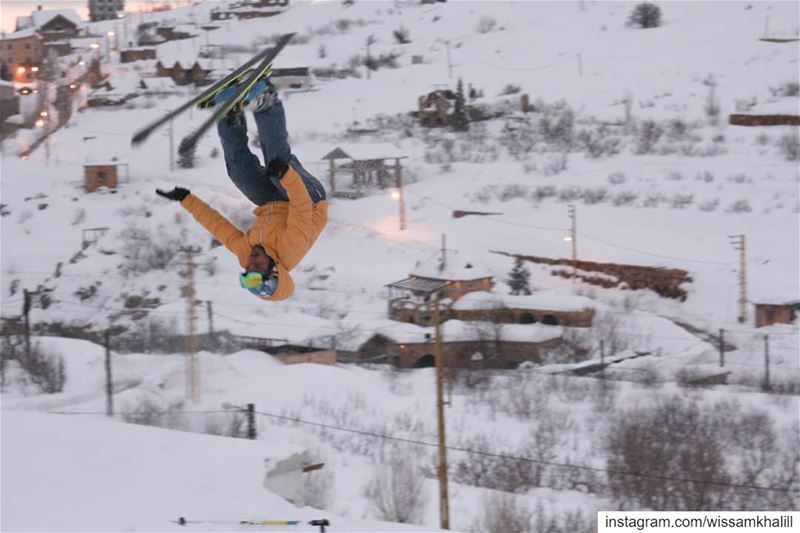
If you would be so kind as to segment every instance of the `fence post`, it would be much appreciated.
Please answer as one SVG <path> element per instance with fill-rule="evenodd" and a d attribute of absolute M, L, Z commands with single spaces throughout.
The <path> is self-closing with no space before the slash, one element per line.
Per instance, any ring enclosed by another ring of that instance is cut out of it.
<path fill-rule="evenodd" d="M 257 438 L 257 434 L 255 416 L 255 405 L 252 403 L 248 403 L 246 407 L 248 430 L 248 438 L 254 440 Z"/>

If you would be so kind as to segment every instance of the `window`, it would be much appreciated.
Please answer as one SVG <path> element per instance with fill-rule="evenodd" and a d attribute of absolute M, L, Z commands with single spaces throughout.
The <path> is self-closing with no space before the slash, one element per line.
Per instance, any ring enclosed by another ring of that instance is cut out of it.
<path fill-rule="evenodd" d="M 26 43 L 25 45 L 25 49 L 31 49 L 31 45 L 30 43 Z"/>
<path fill-rule="evenodd" d="M 773 322 L 775 319 L 775 311 L 773 307 L 767 307 L 766 314 L 766 318 L 768 322 Z"/>
<path fill-rule="evenodd" d="M 107 184 L 107 180 L 106 173 L 101 171 L 102 172 L 98 172 L 97 178 L 98 186 Z"/>

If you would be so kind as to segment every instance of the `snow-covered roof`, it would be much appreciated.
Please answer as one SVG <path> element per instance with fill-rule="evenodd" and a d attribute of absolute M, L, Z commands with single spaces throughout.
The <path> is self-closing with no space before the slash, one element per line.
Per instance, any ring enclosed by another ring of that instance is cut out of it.
<path fill-rule="evenodd" d="M 18 16 L 16 20 L 16 27 L 20 29 L 27 28 L 33 28 L 37 29 L 42 27 L 56 17 L 61 16 L 78 26 L 82 25 L 83 22 L 75 10 L 70 9 L 52 10 L 46 10 L 40 9 L 35 11 L 30 16 Z"/>
<path fill-rule="evenodd" d="M 110 91 L 106 91 L 106 89 L 98 89 L 92 93 L 99 96 L 115 94 L 116 95 L 126 95 L 137 91 L 140 87 L 141 78 L 139 74 L 135 72 L 127 72 L 110 78 L 108 83 L 112 86 Z"/>
<path fill-rule="evenodd" d="M 539 324 L 496 324 L 487 322 L 452 320 L 448 320 L 441 325 L 442 342 L 471 341 L 485 340 L 489 334 L 494 340 L 495 332 L 499 332 L 500 340 L 510 342 L 526 342 L 537 343 L 562 337 L 562 327 Z M 412 324 L 401 324 L 381 333 L 398 343 L 421 343 L 430 342 L 434 337 L 436 328 L 419 326 Z"/>
<path fill-rule="evenodd" d="M 560 311 L 575 311 L 595 308 L 594 302 L 589 298 L 553 291 L 543 291 L 528 295 L 518 295 L 500 294 L 483 291 L 475 291 L 467 294 L 460 298 L 453 306 L 453 310 L 470 310 L 493 309 L 499 305 L 506 308 L 517 309 L 534 309 Z"/>
<path fill-rule="evenodd" d="M 337 153 L 337 157 L 346 157 L 355 160 L 371 160 L 382 159 L 403 158 L 405 156 L 398 147 L 390 143 L 373 143 L 371 144 L 356 144 L 338 147 L 324 155 L 321 159 L 330 159 L 332 154 Z"/>
<path fill-rule="evenodd" d="M 460 256 L 457 251 L 448 251 L 447 254 L 444 268 L 441 268 L 441 256 L 437 255 L 416 267 L 411 274 L 413 276 L 452 281 L 467 281 L 492 277 L 492 274 L 484 267 L 474 262 Z"/>
<path fill-rule="evenodd" d="M 2 34 L 2 40 L 12 40 L 26 38 L 36 35 L 36 28 L 24 28 L 17 31 L 8 33 L 4 32 Z"/>
<path fill-rule="evenodd" d="M 146 90 L 151 91 L 164 91 L 176 89 L 176 85 L 173 79 L 169 77 L 148 77 L 141 80 L 144 85 Z"/>

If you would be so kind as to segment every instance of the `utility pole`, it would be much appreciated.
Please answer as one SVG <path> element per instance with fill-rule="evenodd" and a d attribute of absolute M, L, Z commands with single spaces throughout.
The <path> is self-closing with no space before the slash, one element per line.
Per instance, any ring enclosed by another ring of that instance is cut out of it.
<path fill-rule="evenodd" d="M 720 367 L 724 367 L 725 366 L 724 361 L 724 329 L 720 329 L 719 332 L 719 349 L 720 363 Z"/>
<path fill-rule="evenodd" d="M 771 387 L 770 386 L 769 361 L 769 336 L 765 334 L 764 339 L 765 366 L 764 389 L 768 391 Z"/>
<path fill-rule="evenodd" d="M 438 471 L 440 495 L 440 525 L 441 529 L 449 530 L 449 508 L 448 487 L 445 424 L 443 389 L 443 366 L 441 344 L 441 335 L 439 302 L 438 295 L 434 300 L 435 342 L 436 377 L 437 413 L 438 435 L 438 450 L 439 460 Z"/>
<path fill-rule="evenodd" d="M 600 348 L 601 371 L 601 376 L 604 377 L 605 375 L 605 361 L 604 363 L 605 358 L 604 341 L 602 338 L 599 342 Z"/>
<path fill-rule="evenodd" d="M 370 67 L 371 61 L 370 46 L 376 42 L 374 35 L 369 35 L 366 42 L 366 49 L 367 55 L 365 63 L 367 72 L 367 79 L 371 79 Z"/>
<path fill-rule="evenodd" d="M 31 307 L 31 293 L 25 288 L 23 292 L 24 296 L 23 310 L 24 318 L 25 349 L 26 360 L 29 360 L 31 355 L 30 332 L 30 326 L 29 315 Z"/>
<path fill-rule="evenodd" d="M 395 158 L 395 174 L 397 193 L 397 197 L 399 209 L 399 221 L 400 231 L 404 231 L 406 228 L 406 219 L 404 203 L 404 195 L 402 175 L 402 171 L 399 158 Z"/>
<path fill-rule="evenodd" d="M 442 238 L 442 242 L 441 261 L 439 267 L 440 272 L 444 271 L 446 267 L 446 234 L 443 233 L 441 236 Z"/>
<path fill-rule="evenodd" d="M 252 403 L 248 403 L 246 406 L 246 414 L 247 418 L 248 430 L 247 434 L 249 439 L 254 440 L 257 438 L 257 433 L 255 419 L 255 405 Z"/>
<path fill-rule="evenodd" d="M 112 418 L 114 414 L 113 403 L 113 391 L 112 370 L 112 366 L 110 346 L 110 330 L 106 328 L 104 335 L 106 353 L 105 354 L 106 391 L 106 415 Z"/>
<path fill-rule="evenodd" d="M 209 327 L 209 340 L 212 346 L 216 347 L 216 341 L 213 324 L 213 317 L 212 302 L 207 299 L 206 304 L 207 315 Z"/>
<path fill-rule="evenodd" d="M 197 366 L 196 355 L 197 348 L 196 329 L 194 271 L 194 265 L 193 254 L 200 251 L 196 248 L 187 247 L 180 250 L 187 254 L 186 264 L 188 285 L 186 289 L 187 303 L 187 348 L 186 371 L 187 398 L 195 403 L 199 401 L 199 375 Z"/>
<path fill-rule="evenodd" d="M 448 79 L 452 79 L 452 67 L 450 51 L 450 41 L 445 41 L 446 45 L 447 54 L 448 74 Z"/>
<path fill-rule="evenodd" d="M 747 295 L 746 272 L 746 236 L 743 234 L 733 236 L 729 236 L 734 249 L 740 251 L 739 258 L 739 312 L 738 321 L 743 324 L 747 319 Z"/>
<path fill-rule="evenodd" d="M 571 226 L 570 237 L 572 252 L 573 276 L 573 283 L 577 275 L 577 229 L 576 210 L 574 205 L 568 205 L 568 213 L 571 220 Z"/>
<path fill-rule="evenodd" d="M 174 162 L 174 133 L 173 122 L 171 119 L 169 122 L 169 142 L 170 164 L 170 170 L 174 170 L 175 167 Z"/>

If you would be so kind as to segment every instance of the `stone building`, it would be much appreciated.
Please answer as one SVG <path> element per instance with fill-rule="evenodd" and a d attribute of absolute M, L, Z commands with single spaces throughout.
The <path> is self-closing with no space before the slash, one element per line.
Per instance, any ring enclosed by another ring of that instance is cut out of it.
<path fill-rule="evenodd" d="M 556 348 L 560 343 L 562 332 L 561 327 L 538 324 L 529 325 L 503 324 L 449 320 L 440 326 L 442 362 L 443 366 L 449 367 L 478 369 L 483 368 L 514 368 L 523 362 L 539 363 L 545 351 Z M 402 328 L 393 328 L 388 336 L 392 342 L 386 347 L 392 363 L 403 368 L 433 367 L 435 363 L 435 331 L 433 327 L 421 327 L 408 324 Z"/>
<path fill-rule="evenodd" d="M 421 325 L 430 325 L 433 319 L 433 302 L 438 298 L 440 305 L 440 320 L 444 321 L 451 317 L 450 310 L 451 304 L 466 294 L 475 291 L 490 291 L 493 284 L 492 276 L 487 270 L 457 257 L 452 257 L 444 262 L 437 257 L 419 266 L 405 279 L 386 285 L 389 290 L 388 311 L 389 319 Z"/>
<path fill-rule="evenodd" d="M 530 295 L 506 295 L 479 291 L 466 294 L 450 306 L 449 314 L 452 318 L 465 321 L 485 321 L 509 324 L 533 324 L 537 323 L 573 327 L 592 327 L 595 312 L 593 301 L 584 297 L 568 294 L 560 294 L 550 291 L 544 292 L 540 291 Z"/>
<path fill-rule="evenodd" d="M 22 83 L 30 82 L 36 80 L 36 74 L 34 70 L 39 68 L 44 58 L 45 51 L 41 37 L 32 27 L 11 33 L 3 33 L 0 37 L 0 59 L 12 75 L 15 82 Z"/>

